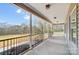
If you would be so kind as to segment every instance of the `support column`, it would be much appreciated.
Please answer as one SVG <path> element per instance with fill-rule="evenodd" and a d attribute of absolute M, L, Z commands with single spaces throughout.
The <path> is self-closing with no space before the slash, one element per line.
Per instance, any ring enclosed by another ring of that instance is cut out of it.
<path fill-rule="evenodd" d="M 77 42 L 76 41 L 77 45 L 77 49 L 78 47 L 78 4 L 76 4 L 76 30 Z"/>
<path fill-rule="evenodd" d="M 30 12 L 30 49 L 32 49 L 32 14 Z"/>

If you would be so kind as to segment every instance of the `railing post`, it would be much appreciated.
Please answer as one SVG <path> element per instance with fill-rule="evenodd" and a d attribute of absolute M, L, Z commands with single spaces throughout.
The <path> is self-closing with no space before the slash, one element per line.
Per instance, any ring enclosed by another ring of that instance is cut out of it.
<path fill-rule="evenodd" d="M 30 12 L 30 49 L 32 49 L 32 14 Z"/>

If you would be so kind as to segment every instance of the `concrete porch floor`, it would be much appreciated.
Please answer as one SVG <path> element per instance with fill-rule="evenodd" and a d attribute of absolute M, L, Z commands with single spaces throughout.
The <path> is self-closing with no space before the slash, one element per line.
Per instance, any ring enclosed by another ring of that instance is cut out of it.
<path fill-rule="evenodd" d="M 69 55 L 69 52 L 66 41 L 64 37 L 65 36 L 55 36 L 52 38 L 50 38 L 45 41 L 42 43 L 38 45 L 38 46 L 26 53 L 23 55 Z"/>

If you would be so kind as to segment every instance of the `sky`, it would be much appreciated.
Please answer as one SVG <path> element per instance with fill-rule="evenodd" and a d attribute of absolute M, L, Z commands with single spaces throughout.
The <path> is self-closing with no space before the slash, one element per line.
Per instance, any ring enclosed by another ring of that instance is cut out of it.
<path fill-rule="evenodd" d="M 0 3 L 0 23 L 7 23 L 13 25 L 21 24 L 24 23 L 29 24 L 29 17 L 30 19 L 29 15 L 31 15 L 27 12 L 26 12 L 20 8 L 18 8 L 14 5 L 6 3 Z M 35 19 L 34 21 L 35 17 L 33 17 L 33 25 L 34 23 Z"/>

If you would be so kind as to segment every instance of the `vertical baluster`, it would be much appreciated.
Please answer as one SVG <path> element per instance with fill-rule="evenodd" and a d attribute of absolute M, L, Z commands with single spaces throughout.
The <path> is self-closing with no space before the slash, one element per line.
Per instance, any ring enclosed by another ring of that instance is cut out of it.
<path fill-rule="evenodd" d="M 10 50 L 12 47 L 12 40 L 10 40 Z M 12 51 L 10 51 L 10 54 L 12 54 Z"/>
<path fill-rule="evenodd" d="M 9 45 L 9 40 L 7 40 L 7 47 L 6 45 L 7 49 L 7 56 L 9 51 L 8 49 Z"/>
<path fill-rule="evenodd" d="M 17 54 L 17 37 L 16 39 L 16 56 Z"/>
<path fill-rule="evenodd" d="M 16 56 L 16 39 L 14 39 L 14 46 L 15 50 L 14 53 Z"/>
<path fill-rule="evenodd" d="M 10 48 L 10 40 L 8 40 L 8 48 L 9 50 Z M 8 54 L 10 54 L 10 50 L 8 52 Z"/>
<path fill-rule="evenodd" d="M 4 53 L 5 49 L 5 41 L 3 41 L 3 55 L 5 55 L 5 51 Z"/>
<path fill-rule="evenodd" d="M 2 43 L 0 40 L 0 48 L 2 47 L 1 43 Z M 0 54 L 1 56 L 1 51 Z M 1 50 L 2 50 L 3 49 L 1 49 Z"/>
<path fill-rule="evenodd" d="M 13 39 L 11 40 L 12 44 L 11 42 L 12 45 L 11 46 L 13 49 Z M 12 48 L 12 56 L 13 54 L 13 50 Z"/>
<path fill-rule="evenodd" d="M 14 44 L 15 40 L 16 39 L 12 39 L 12 47 L 14 50 L 13 51 L 13 55 L 15 55 L 15 44 L 14 46 L 15 42 Z"/>

